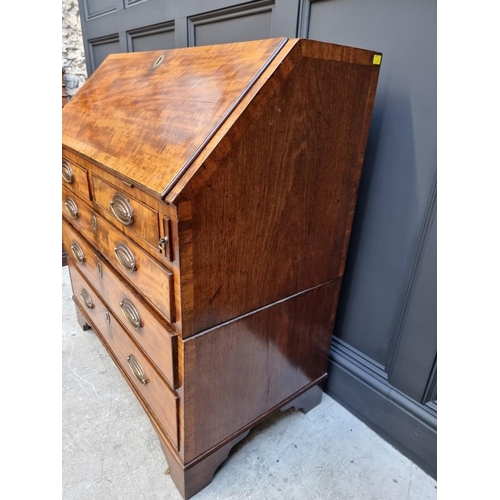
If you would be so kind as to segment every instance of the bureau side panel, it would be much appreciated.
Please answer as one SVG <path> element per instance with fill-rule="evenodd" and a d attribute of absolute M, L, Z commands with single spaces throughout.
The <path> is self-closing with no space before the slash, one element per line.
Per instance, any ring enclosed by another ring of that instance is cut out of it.
<path fill-rule="evenodd" d="M 183 327 L 184 338 L 273 302 L 339 277 L 343 274 L 378 75 L 378 66 L 337 61 L 315 56 L 310 48 L 302 58 L 295 51 L 282 64 L 182 192 L 179 201 L 189 200 L 192 204 L 192 219 L 188 228 L 192 233 L 192 313 L 185 311 Z M 182 253 L 189 250 L 181 247 L 181 271 Z"/>
<path fill-rule="evenodd" d="M 326 374 L 329 348 L 340 283 L 339 279 L 263 309 L 254 313 L 184 341 L 182 346 L 184 357 L 184 394 L 181 400 L 184 418 L 184 456 L 187 463 L 219 444 L 309 384 Z"/>

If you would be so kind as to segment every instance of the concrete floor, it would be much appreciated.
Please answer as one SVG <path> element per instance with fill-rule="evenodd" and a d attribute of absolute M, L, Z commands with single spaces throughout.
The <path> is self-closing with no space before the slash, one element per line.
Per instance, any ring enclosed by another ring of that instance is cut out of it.
<path fill-rule="evenodd" d="M 288 411 L 272 417 L 251 431 L 250 435 L 234 448 L 229 458 L 220 468 L 211 484 L 193 498 L 197 500 L 252 499 L 279 500 L 311 500 L 315 499 L 348 500 L 436 499 L 437 489 L 435 481 L 324 393 L 322 403 L 306 415 L 300 412 Z M 69 275 L 66 266 L 62 271 L 62 294 L 63 306 L 62 343 L 63 499 L 68 500 L 114 499 L 118 500 L 182 500 L 170 477 L 164 473 L 167 465 L 155 433 L 144 411 L 92 330 L 83 332 L 77 322 L 71 295 Z"/>

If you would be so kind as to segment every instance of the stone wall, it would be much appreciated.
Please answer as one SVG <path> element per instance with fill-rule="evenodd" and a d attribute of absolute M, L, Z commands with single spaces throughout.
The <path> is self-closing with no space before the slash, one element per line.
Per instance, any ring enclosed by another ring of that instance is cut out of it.
<path fill-rule="evenodd" d="M 69 99 L 73 96 L 85 81 L 87 77 L 87 74 L 79 10 L 78 0 L 62 0 L 62 66 L 66 71 L 65 75 L 66 81 L 66 89 Z"/>

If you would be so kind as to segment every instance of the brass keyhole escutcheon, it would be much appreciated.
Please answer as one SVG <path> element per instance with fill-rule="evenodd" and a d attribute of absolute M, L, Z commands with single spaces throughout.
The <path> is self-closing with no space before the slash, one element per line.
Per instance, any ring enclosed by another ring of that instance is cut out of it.
<path fill-rule="evenodd" d="M 163 61 L 165 56 L 164 55 L 160 55 L 154 63 L 152 67 L 155 68 L 159 66 Z"/>

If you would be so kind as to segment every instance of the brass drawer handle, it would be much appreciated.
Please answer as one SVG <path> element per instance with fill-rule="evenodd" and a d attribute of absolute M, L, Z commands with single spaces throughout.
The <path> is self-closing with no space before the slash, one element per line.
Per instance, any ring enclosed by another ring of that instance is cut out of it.
<path fill-rule="evenodd" d="M 70 197 L 68 197 L 65 203 L 65 207 L 69 215 L 72 219 L 76 219 L 79 217 L 78 208 L 74 200 Z"/>
<path fill-rule="evenodd" d="M 127 320 L 135 329 L 140 329 L 143 325 L 139 313 L 133 304 L 130 300 L 125 298 L 119 304 L 121 308 L 123 314 Z"/>
<path fill-rule="evenodd" d="M 110 207 L 112 212 L 115 216 L 122 224 L 127 225 L 131 225 L 133 222 L 133 211 L 128 201 L 125 197 L 118 193 L 116 193 L 113 198 L 110 202 Z"/>
<path fill-rule="evenodd" d="M 80 294 L 87 307 L 87 308 L 91 309 L 95 308 L 95 306 L 92 300 L 92 299 L 86 289 L 82 288 L 81 292 Z"/>
<path fill-rule="evenodd" d="M 92 214 L 91 219 L 91 223 L 92 231 L 95 233 L 97 233 L 98 226 L 97 219 L 95 215 L 96 214 Z"/>
<path fill-rule="evenodd" d="M 71 250 L 75 258 L 78 262 L 83 263 L 85 259 L 84 253 L 82 249 L 78 243 L 74 242 L 71 246 Z"/>
<path fill-rule="evenodd" d="M 145 385 L 149 382 L 142 367 L 137 360 L 131 353 L 127 358 L 128 363 L 130 368 L 134 374 L 141 383 L 141 384 Z"/>
<path fill-rule="evenodd" d="M 73 183 L 74 179 L 74 175 L 71 167 L 68 162 L 64 161 L 62 161 L 62 176 L 63 180 L 67 182 L 69 184 Z"/>
<path fill-rule="evenodd" d="M 115 255 L 118 261 L 121 265 L 123 267 L 129 272 L 133 272 L 137 270 L 136 264 L 134 256 L 130 250 L 125 244 L 120 242 L 115 246 L 114 251 Z"/>

